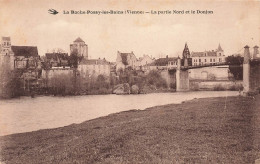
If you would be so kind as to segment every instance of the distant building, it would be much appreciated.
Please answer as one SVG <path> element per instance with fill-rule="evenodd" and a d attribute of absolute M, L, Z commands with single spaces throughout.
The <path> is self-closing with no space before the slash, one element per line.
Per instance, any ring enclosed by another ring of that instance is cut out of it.
<path fill-rule="evenodd" d="M 143 57 L 141 57 L 137 60 L 136 65 L 136 69 L 139 70 L 143 70 L 143 68 L 149 64 L 154 62 L 154 61 L 151 57 L 147 55 L 143 55 Z"/>
<path fill-rule="evenodd" d="M 73 43 L 74 44 L 70 44 L 70 53 L 73 53 L 75 50 L 78 54 L 78 57 L 83 57 L 84 59 L 88 59 L 88 45 L 86 44 L 85 43 L 79 36 Z"/>
<path fill-rule="evenodd" d="M 15 69 L 35 69 L 39 67 L 40 69 L 39 60 L 40 56 L 39 56 L 37 47 L 29 46 L 11 46 L 11 48 L 14 54 L 15 58 L 14 65 Z"/>
<path fill-rule="evenodd" d="M 122 53 L 118 51 L 117 53 L 116 66 L 116 71 L 120 70 L 118 69 L 123 69 L 123 70 L 130 67 L 133 69 L 135 69 L 135 68 L 137 64 L 137 59 L 133 52 L 129 53 Z"/>
<path fill-rule="evenodd" d="M 97 77 L 99 75 L 110 76 L 111 68 L 111 66 L 110 62 L 109 62 L 104 59 L 92 59 L 88 60 L 84 59 L 79 63 L 78 68 L 78 70 L 83 77 L 90 77 L 92 76 Z"/>
<path fill-rule="evenodd" d="M 226 62 L 225 61 L 225 57 L 223 49 L 221 48 L 220 43 L 218 47 L 216 50 L 200 52 L 191 52 L 192 64 L 192 65 L 196 66 L 197 65 L 203 65 L 207 64 L 212 65 L 216 63 Z"/>
<path fill-rule="evenodd" d="M 7 64 L 7 61 L 9 64 L 7 65 L 10 65 L 11 69 L 36 69 L 38 66 L 39 58 L 38 51 L 37 47 L 29 46 L 12 46 L 10 37 L 2 37 L 2 41 L 0 47 L 0 61 L 3 65 L 3 63 Z"/>
<path fill-rule="evenodd" d="M 173 69 L 177 68 L 177 58 L 173 58 L 173 59 L 168 61 L 167 69 L 168 68 L 169 69 Z"/>
<path fill-rule="evenodd" d="M 161 58 L 157 59 L 152 63 L 148 64 L 145 68 L 144 66 L 144 71 L 148 71 L 148 72 L 152 70 L 166 70 L 170 67 L 175 67 L 177 61 L 177 57 L 168 57 L 168 54 L 165 58 Z"/>
<path fill-rule="evenodd" d="M 46 59 L 45 63 L 46 62 L 48 63 L 50 67 L 65 67 L 69 66 L 69 58 L 68 53 L 46 53 L 45 55 Z"/>

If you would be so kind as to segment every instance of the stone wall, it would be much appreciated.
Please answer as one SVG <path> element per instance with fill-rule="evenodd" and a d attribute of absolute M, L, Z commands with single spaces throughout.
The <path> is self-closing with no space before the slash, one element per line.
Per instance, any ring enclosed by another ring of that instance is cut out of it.
<path fill-rule="evenodd" d="M 241 90 L 242 92 L 243 82 L 244 81 L 190 81 L 190 90 Z"/>
<path fill-rule="evenodd" d="M 189 76 L 190 80 L 223 80 L 228 80 L 231 75 L 230 76 L 229 70 L 229 66 L 213 66 L 211 67 L 207 67 L 194 69 L 190 69 L 189 72 Z"/>
<path fill-rule="evenodd" d="M 73 70 L 71 69 L 64 69 L 60 68 L 62 69 L 54 69 L 46 70 L 42 70 L 42 78 L 47 79 L 49 79 L 58 75 L 63 75 L 61 74 L 68 75 L 73 74 Z"/>

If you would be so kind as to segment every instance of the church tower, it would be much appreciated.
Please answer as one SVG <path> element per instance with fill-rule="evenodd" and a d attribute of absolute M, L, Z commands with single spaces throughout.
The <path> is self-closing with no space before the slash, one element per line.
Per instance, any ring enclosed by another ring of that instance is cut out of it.
<path fill-rule="evenodd" d="M 185 46 L 183 52 L 183 59 L 185 59 L 186 57 L 186 59 L 190 58 L 190 53 L 187 43 L 185 43 Z"/>
<path fill-rule="evenodd" d="M 15 61 L 14 54 L 11 48 L 11 38 L 9 37 L 2 37 L 1 41 L 0 50 L 0 65 L 5 67 L 6 69 L 7 67 L 10 68 L 12 71 L 14 68 L 14 63 Z"/>
<path fill-rule="evenodd" d="M 221 46 L 220 45 L 219 43 L 217 50 L 216 49 L 217 55 L 218 56 L 224 56 L 224 52 Z"/>
<path fill-rule="evenodd" d="M 70 53 L 73 53 L 71 52 L 76 51 L 78 55 L 78 57 L 82 57 L 86 59 L 88 59 L 88 45 L 86 44 L 85 43 L 79 36 L 73 43 L 74 44 L 70 44 Z"/>
<path fill-rule="evenodd" d="M 2 37 L 0 49 L 1 54 L 4 55 L 8 55 L 11 51 L 11 41 L 10 37 Z"/>

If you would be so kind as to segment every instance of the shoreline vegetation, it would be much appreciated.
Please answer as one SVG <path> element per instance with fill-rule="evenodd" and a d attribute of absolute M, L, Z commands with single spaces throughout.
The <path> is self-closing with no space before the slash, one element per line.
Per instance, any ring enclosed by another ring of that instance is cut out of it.
<path fill-rule="evenodd" d="M 137 71 L 130 67 L 113 72 L 109 76 L 99 75 L 98 76 L 85 74 L 77 70 L 79 58 L 74 53 L 71 63 L 71 73 L 67 74 L 58 74 L 49 78 L 40 80 L 40 82 L 30 87 L 28 81 L 22 78 L 23 72 L 18 70 L 10 70 L 7 65 L 2 65 L 0 69 L 0 99 L 8 99 L 23 96 L 29 96 L 34 97 L 37 95 L 52 95 L 56 96 L 77 95 L 89 95 L 112 94 L 143 94 L 147 93 L 170 92 L 175 92 L 176 88 L 175 80 L 167 83 L 165 78 L 160 72 L 160 70 L 152 70 L 148 73 L 144 73 L 143 71 Z M 230 67 L 230 71 L 234 77 L 228 80 L 235 83 L 228 87 L 227 87 L 224 82 L 212 87 L 206 90 L 221 91 L 225 90 L 240 91 L 244 88 L 239 82 L 242 78 L 242 67 Z M 192 91 L 205 90 L 205 88 L 200 88 L 199 83 L 204 81 L 202 80 L 191 80 L 190 85 L 190 90 Z M 238 57 L 229 56 L 227 58 L 227 62 L 239 65 L 243 60 Z M 214 81 L 213 76 L 212 79 L 207 81 Z"/>
<path fill-rule="evenodd" d="M 159 71 L 151 71 L 147 74 L 144 74 L 131 69 L 128 69 L 124 71 L 122 69 L 117 77 L 113 76 L 108 77 L 101 75 L 94 77 L 90 77 L 74 76 L 74 74 L 66 74 L 57 75 L 43 82 L 49 85 L 46 85 L 36 88 L 24 89 L 22 83 L 18 77 L 19 72 L 11 71 L 0 72 L 2 78 L 0 80 L 1 85 L 0 86 L 0 99 L 8 99 L 17 97 L 22 96 L 31 96 L 32 98 L 38 95 L 52 95 L 57 96 L 90 95 L 118 94 L 120 95 L 129 94 L 140 94 L 155 93 L 176 92 L 176 83 L 167 84 L 166 80 L 162 76 Z M 210 89 L 200 89 L 199 86 L 200 81 L 194 80 L 190 82 L 190 87 L 191 91 L 211 90 L 216 91 L 222 91 L 226 90 L 237 91 L 241 91 L 244 87 L 238 82 L 237 84 L 235 83 L 229 87 L 225 86 L 220 83 Z M 205 82 L 211 82 L 210 80 Z"/>
<path fill-rule="evenodd" d="M 172 104 L 148 108 L 144 110 L 131 110 L 113 114 L 84 122 L 63 127 L 9 135 L 0 137 L 0 161 L 4 163 L 232 163 L 236 164 L 249 163 L 253 163 L 260 158 L 260 95 L 253 97 L 240 97 L 242 96 L 231 97 L 207 98 L 195 99 L 178 104 Z"/>
<path fill-rule="evenodd" d="M 97 77 L 91 76 L 78 75 L 77 70 L 70 74 L 64 74 L 56 75 L 50 79 L 46 79 L 43 81 L 44 85 L 32 88 L 25 88 L 25 87 L 20 80 L 17 74 L 20 72 L 12 71 L 8 70 L 0 71 L 0 77 L 4 77 L 0 79 L 0 98 L 5 99 L 13 98 L 21 96 L 25 96 L 46 95 L 62 96 L 71 95 L 88 95 L 111 94 L 137 94 L 165 92 L 171 92 L 175 91 L 175 83 L 168 87 L 165 79 L 163 79 L 159 71 L 151 71 L 150 73 L 146 74 L 138 72 L 130 68 L 128 69 L 119 71 L 118 76 L 110 76 L 98 75 Z"/>

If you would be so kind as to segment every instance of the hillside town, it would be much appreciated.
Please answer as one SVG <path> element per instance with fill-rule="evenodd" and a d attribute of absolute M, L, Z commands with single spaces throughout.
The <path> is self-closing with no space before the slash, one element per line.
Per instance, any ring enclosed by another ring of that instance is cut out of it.
<path fill-rule="evenodd" d="M 118 51 L 113 55 L 117 55 L 116 61 L 107 61 L 105 57 L 96 59 L 90 59 L 88 51 L 88 45 L 79 37 L 74 40 L 69 46 L 70 52 L 65 52 L 61 49 L 54 50 L 53 52 L 47 52 L 44 54 L 39 54 L 36 46 L 22 46 L 12 45 L 11 37 L 2 37 L 0 48 L 0 64 L 2 69 L 16 72 L 15 78 L 19 81 L 19 89 L 24 95 L 36 94 L 44 94 L 48 93 L 55 94 L 60 94 L 61 90 L 67 90 L 68 86 L 62 83 L 69 83 L 73 88 L 77 88 L 77 94 L 98 94 L 109 93 L 124 94 L 132 92 L 135 93 L 140 93 L 144 91 L 139 88 L 145 88 L 145 85 L 141 86 L 138 82 L 142 81 L 143 77 L 155 72 L 158 73 L 153 76 L 160 76 L 160 79 L 152 79 L 149 83 L 150 90 L 159 90 L 160 88 L 171 89 L 175 89 L 176 85 L 174 74 L 168 73 L 177 67 L 177 61 L 180 57 L 187 58 L 189 66 L 195 66 L 212 65 L 212 67 L 208 67 L 196 69 L 189 70 L 189 79 L 197 83 L 193 85 L 193 90 L 206 89 L 213 89 L 220 83 L 231 87 L 234 83 L 241 86 L 239 80 L 230 69 L 230 65 L 213 66 L 219 63 L 224 63 L 228 60 L 220 43 L 215 50 L 208 50 L 197 52 L 190 51 L 186 42 L 183 52 L 179 57 L 172 57 L 167 56 L 155 59 L 145 53 L 142 57 L 137 57 L 134 52 L 124 52 Z M 94 88 L 96 83 L 103 83 L 96 87 L 98 90 L 101 86 L 109 91 L 102 91 L 95 93 L 88 91 Z M 259 57 L 258 47 L 254 46 L 253 58 Z M 115 85 L 120 85 L 121 89 L 116 89 Z M 63 94 L 72 94 L 70 91 Z M 4 85 L 4 79 L 1 84 Z M 240 57 L 238 54 L 236 57 Z M 157 82 L 162 84 L 156 84 Z"/>

